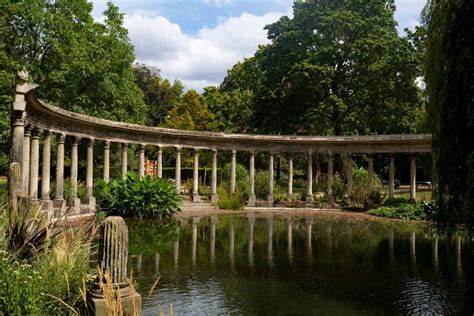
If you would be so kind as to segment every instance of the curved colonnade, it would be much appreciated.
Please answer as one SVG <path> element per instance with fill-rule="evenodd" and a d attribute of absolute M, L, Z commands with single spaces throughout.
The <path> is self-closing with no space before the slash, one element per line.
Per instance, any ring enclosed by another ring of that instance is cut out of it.
<path fill-rule="evenodd" d="M 158 177 L 162 177 L 162 149 L 166 147 L 174 147 L 176 152 L 176 166 L 175 170 L 176 190 L 180 193 L 181 175 L 181 150 L 186 148 L 194 151 L 192 198 L 194 202 L 200 201 L 198 190 L 199 151 L 212 150 L 211 201 L 217 202 L 217 155 L 219 151 L 231 151 L 231 165 L 230 188 L 233 193 L 236 187 L 236 156 L 238 151 L 249 152 L 249 186 L 250 192 L 248 206 L 255 206 L 255 152 L 267 152 L 269 161 L 268 206 L 273 206 L 273 187 L 274 153 L 288 153 L 288 195 L 291 199 L 293 192 L 293 154 L 305 154 L 307 158 L 307 206 L 312 205 L 313 200 L 312 175 L 313 155 L 319 153 L 328 154 L 328 204 L 332 205 L 333 153 L 360 154 L 369 154 L 384 153 L 390 155 L 389 176 L 389 195 L 394 196 L 394 161 L 396 153 L 422 153 L 431 151 L 431 135 L 324 136 L 286 136 L 233 134 L 179 130 L 150 127 L 111 121 L 72 112 L 49 105 L 37 98 L 37 85 L 29 84 L 25 75 L 20 74 L 17 79 L 16 93 L 12 115 L 12 161 L 20 164 L 22 176 L 21 192 L 33 201 L 41 204 L 43 209 L 52 215 L 55 207 L 65 207 L 64 196 L 64 146 L 66 136 L 73 139 L 71 150 L 71 176 L 73 207 L 78 214 L 83 208 L 95 210 L 95 200 L 93 194 L 93 153 L 94 143 L 104 142 L 103 180 L 110 181 L 110 143 L 122 143 L 122 176 L 127 172 L 128 144 L 139 144 L 139 172 L 142 177 L 145 173 L 145 146 L 157 146 Z M 56 135 L 57 150 L 56 163 L 56 193 L 53 201 L 50 200 L 51 136 Z M 85 158 L 87 167 L 86 178 L 86 196 L 81 202 L 78 198 L 77 193 L 78 161 Z M 415 158 L 411 158 L 410 196 L 414 199 L 416 192 L 416 165 Z M 349 158 L 347 169 L 347 187 L 349 196 L 352 189 L 352 163 Z M 368 189 L 370 194 L 373 187 L 373 158 L 369 157 L 368 170 L 369 174 Z M 40 149 L 40 137 L 43 138 L 41 182 L 41 192 L 38 193 Z M 78 142 L 87 142 L 87 157 L 78 157 Z"/>

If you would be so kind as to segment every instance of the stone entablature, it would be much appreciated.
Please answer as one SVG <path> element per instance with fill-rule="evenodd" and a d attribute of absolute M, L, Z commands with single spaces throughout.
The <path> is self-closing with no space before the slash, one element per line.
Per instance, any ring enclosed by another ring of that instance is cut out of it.
<path fill-rule="evenodd" d="M 333 153 L 358 154 L 370 154 L 383 153 L 390 154 L 389 175 L 389 195 L 394 196 L 395 153 L 422 153 L 431 151 L 431 135 L 411 135 L 325 136 L 298 136 L 234 134 L 166 129 L 111 121 L 72 112 L 52 106 L 37 98 L 37 85 L 27 83 L 27 75 L 21 73 L 17 78 L 16 96 L 12 109 L 12 133 L 13 139 L 11 161 L 20 164 L 22 177 L 24 194 L 43 207 L 53 217 L 53 208 L 64 210 L 65 205 L 63 189 L 65 138 L 69 137 L 73 139 L 70 155 L 73 208 L 78 213 L 85 207 L 89 210 L 95 210 L 95 199 L 93 195 L 93 153 L 94 143 L 104 142 L 103 178 L 107 183 L 110 179 L 110 143 L 122 143 L 122 176 L 126 176 L 128 161 L 128 144 L 139 144 L 139 174 L 143 177 L 145 168 L 145 146 L 158 146 L 157 163 L 158 177 L 162 178 L 162 148 L 171 146 L 176 150 L 175 179 L 177 192 L 181 193 L 181 150 L 187 148 L 193 150 L 193 186 L 191 194 L 194 202 L 200 202 L 198 186 L 199 150 L 212 150 L 211 201 L 217 203 L 217 160 L 218 150 L 231 151 L 230 191 L 234 193 L 236 186 L 236 156 L 239 151 L 249 153 L 249 195 L 248 206 L 255 206 L 255 152 L 264 152 L 268 154 L 269 174 L 273 176 L 274 164 L 274 153 L 288 153 L 288 199 L 293 197 L 293 154 L 305 154 L 308 162 L 306 203 L 310 207 L 313 203 L 313 155 L 320 153 L 329 155 L 327 180 L 328 184 L 327 194 L 328 206 L 333 204 Z M 56 137 L 56 181 L 58 189 L 53 201 L 50 201 L 51 137 Z M 81 159 L 86 160 L 86 196 L 81 202 L 77 196 L 78 163 Z M 416 162 L 413 158 L 410 163 L 410 198 L 416 198 Z M 347 163 L 347 195 L 352 196 L 352 159 Z M 368 193 L 373 191 L 373 158 L 369 156 L 368 173 Z M 273 206 L 274 202 L 273 193 L 274 179 L 269 177 L 267 205 Z M 87 143 L 87 157 L 78 157 L 78 142 Z M 38 192 L 38 180 L 41 171 L 41 192 Z M 43 138 L 43 147 L 40 152 L 40 138 Z M 39 160 L 42 159 L 42 167 L 39 171 Z"/>

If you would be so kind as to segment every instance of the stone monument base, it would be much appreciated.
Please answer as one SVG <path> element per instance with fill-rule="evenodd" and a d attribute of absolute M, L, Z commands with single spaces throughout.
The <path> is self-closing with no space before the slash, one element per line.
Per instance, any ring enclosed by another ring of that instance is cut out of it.
<path fill-rule="evenodd" d="M 136 292 L 132 294 L 121 298 L 123 310 L 124 315 L 142 315 L 142 300 L 141 295 Z M 91 295 L 89 297 L 89 309 L 92 315 L 104 316 L 112 314 L 108 310 L 108 308 L 103 298 L 95 297 Z"/>

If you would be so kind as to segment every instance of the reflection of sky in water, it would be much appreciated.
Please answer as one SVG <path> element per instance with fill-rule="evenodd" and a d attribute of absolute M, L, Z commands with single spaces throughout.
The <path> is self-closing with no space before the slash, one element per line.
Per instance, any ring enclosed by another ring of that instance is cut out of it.
<path fill-rule="evenodd" d="M 429 228 L 403 225 L 390 226 L 373 223 L 314 218 L 300 218 L 219 216 L 185 220 L 179 231 L 179 248 L 176 235 L 153 229 L 153 223 L 130 224 L 131 240 L 130 248 L 134 258 L 130 263 L 144 301 L 144 314 L 157 316 L 160 305 L 166 313 L 171 302 L 175 314 L 326 314 L 341 315 L 420 314 L 473 313 L 474 307 L 468 290 L 472 287 L 472 252 L 466 240 L 461 246 L 461 238 L 451 242 L 431 238 Z M 160 280 L 153 294 L 148 298 L 148 293 L 159 274 Z M 174 238 L 163 242 L 161 235 Z M 461 247 L 465 249 L 461 257 Z"/>

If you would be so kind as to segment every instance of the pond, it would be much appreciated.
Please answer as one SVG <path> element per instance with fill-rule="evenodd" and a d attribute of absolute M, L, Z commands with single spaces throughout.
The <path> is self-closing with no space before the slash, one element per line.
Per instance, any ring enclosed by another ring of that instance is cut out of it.
<path fill-rule="evenodd" d="M 474 310 L 473 254 L 470 239 L 463 237 L 439 238 L 428 225 L 386 221 L 372 221 L 347 218 L 343 216 L 328 216 L 318 215 L 302 217 L 251 213 L 239 215 L 226 215 L 185 218 L 166 224 L 154 221 L 128 221 L 130 238 L 130 255 L 129 264 L 143 299 L 144 315 L 157 315 L 160 307 L 167 315 L 170 303 L 175 314 L 338 314 L 342 315 L 419 314 L 472 314 Z M 158 284 L 152 289 L 158 277 Z"/>

